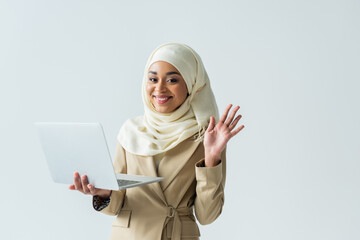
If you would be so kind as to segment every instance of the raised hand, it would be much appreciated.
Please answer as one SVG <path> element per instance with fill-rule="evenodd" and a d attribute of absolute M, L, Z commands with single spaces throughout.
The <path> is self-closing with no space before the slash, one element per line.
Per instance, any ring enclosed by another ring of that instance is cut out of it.
<path fill-rule="evenodd" d="M 95 188 L 93 185 L 89 184 L 88 179 L 86 175 L 82 175 L 81 178 L 78 172 L 75 172 L 74 175 L 74 184 L 70 185 L 69 184 L 69 189 L 72 190 L 77 190 L 84 194 L 89 194 L 94 196 L 96 195 L 102 198 L 107 198 L 111 195 L 111 191 L 112 190 Z"/>
<path fill-rule="evenodd" d="M 234 120 L 234 118 L 237 112 L 240 108 L 238 105 L 232 111 L 228 117 L 229 112 L 232 107 L 232 104 L 229 104 L 225 110 L 218 123 L 215 124 L 215 118 L 211 115 L 209 125 L 205 133 L 204 139 L 205 157 L 205 166 L 214 166 L 218 164 L 221 158 L 221 153 L 224 149 L 229 140 L 243 129 L 245 125 L 242 125 L 235 129 L 236 126 L 242 116 L 238 115 Z"/>

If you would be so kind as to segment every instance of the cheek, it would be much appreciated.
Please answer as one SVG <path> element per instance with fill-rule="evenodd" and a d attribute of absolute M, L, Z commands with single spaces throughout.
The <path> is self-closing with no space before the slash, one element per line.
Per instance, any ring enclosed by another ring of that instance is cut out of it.
<path fill-rule="evenodd" d="M 185 82 L 182 86 L 182 90 L 184 98 L 187 98 L 188 90 L 186 85 Z"/>
<path fill-rule="evenodd" d="M 178 90 L 177 88 L 178 95 L 181 100 L 181 102 L 185 101 L 185 100 L 187 96 L 187 92 L 188 94 L 186 86 L 181 86 Z"/>
<path fill-rule="evenodd" d="M 148 83 L 146 86 L 146 91 L 147 95 L 151 95 L 152 91 L 153 93 L 153 89 Z"/>
<path fill-rule="evenodd" d="M 154 100 L 151 96 L 153 92 L 153 87 L 149 85 L 147 85 L 145 89 L 146 90 L 146 94 L 149 102 L 150 101 L 152 104 Z"/>

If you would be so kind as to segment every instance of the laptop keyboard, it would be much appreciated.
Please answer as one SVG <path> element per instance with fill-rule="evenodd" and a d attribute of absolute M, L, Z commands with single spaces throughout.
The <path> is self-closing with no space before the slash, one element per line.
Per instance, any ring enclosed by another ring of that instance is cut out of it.
<path fill-rule="evenodd" d="M 125 180 L 120 180 L 118 179 L 117 181 L 119 186 L 129 185 L 131 184 L 142 183 L 139 181 Z"/>

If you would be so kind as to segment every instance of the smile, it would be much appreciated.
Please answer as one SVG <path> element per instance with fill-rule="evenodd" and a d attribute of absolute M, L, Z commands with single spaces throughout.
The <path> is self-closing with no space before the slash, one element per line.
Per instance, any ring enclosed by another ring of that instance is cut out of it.
<path fill-rule="evenodd" d="M 170 96 L 166 96 L 160 95 L 162 96 L 153 96 L 155 99 L 156 103 L 161 104 L 163 104 L 169 101 L 172 97 Z"/>

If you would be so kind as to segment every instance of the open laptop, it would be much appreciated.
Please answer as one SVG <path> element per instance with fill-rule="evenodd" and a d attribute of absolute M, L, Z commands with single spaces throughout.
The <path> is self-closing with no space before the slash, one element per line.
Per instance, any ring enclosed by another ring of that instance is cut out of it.
<path fill-rule="evenodd" d="M 81 123 L 59 122 L 38 122 L 34 123 L 38 130 L 40 140 L 54 183 L 74 184 L 74 179 L 73 175 L 75 171 L 82 175 L 87 174 L 89 182 L 97 188 L 119 190 L 156 182 L 163 180 L 163 178 L 159 177 L 146 176 L 138 175 L 118 174 L 114 172 L 113 164 L 101 123 Z"/>

